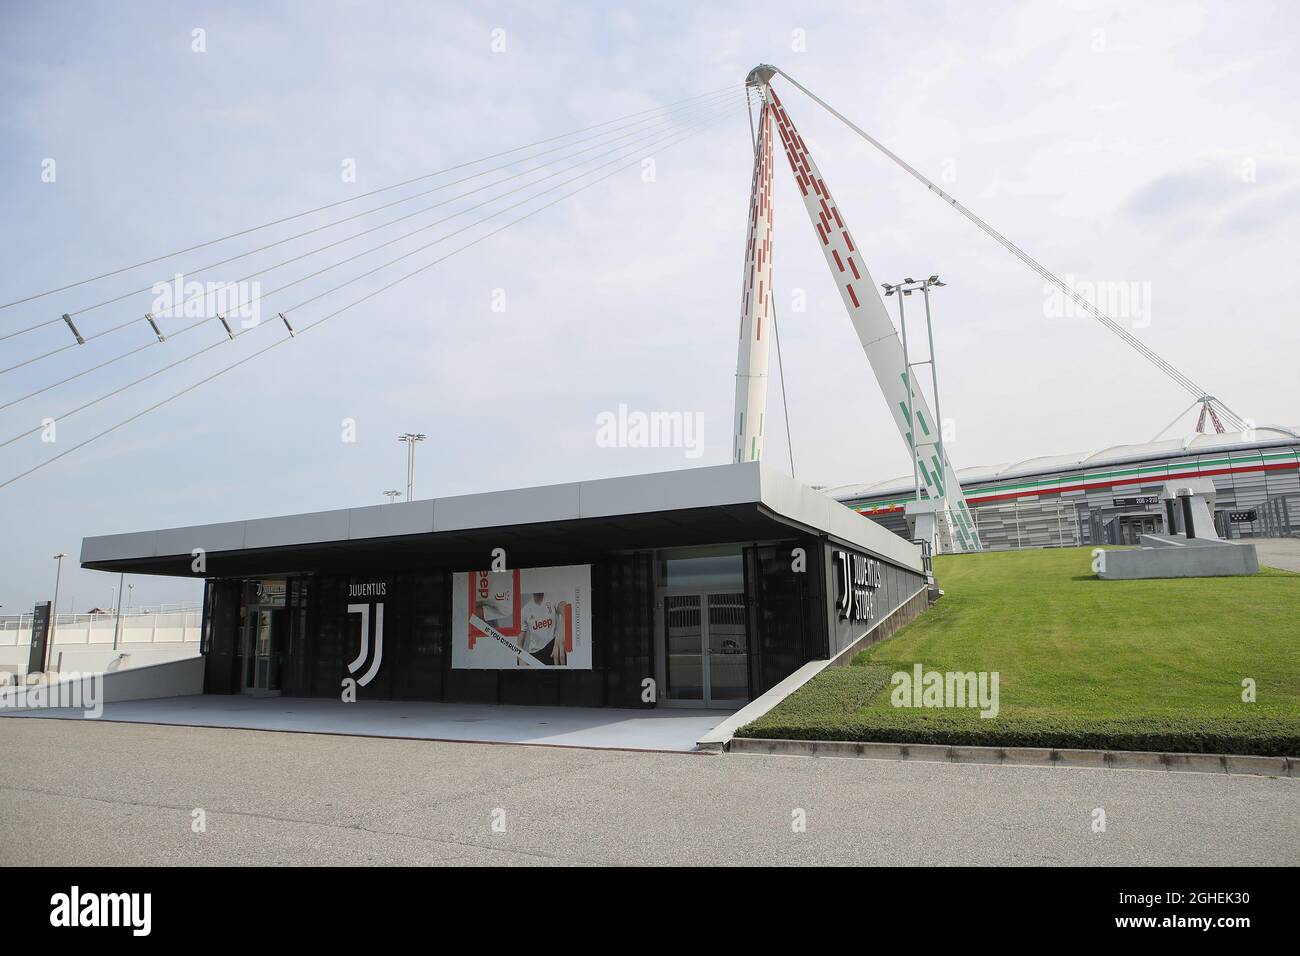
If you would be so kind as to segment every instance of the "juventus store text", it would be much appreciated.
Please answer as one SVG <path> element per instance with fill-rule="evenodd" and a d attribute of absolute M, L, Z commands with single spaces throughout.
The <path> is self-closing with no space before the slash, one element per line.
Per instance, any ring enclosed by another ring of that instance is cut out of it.
<path fill-rule="evenodd" d="M 84 539 L 80 563 L 92 569 L 205 578 L 202 650 L 205 693 L 598 706 L 736 706 L 754 698 L 809 661 L 825 659 L 912 616 L 926 605 L 926 575 L 919 547 L 815 490 L 755 462 L 543 487 Z"/>

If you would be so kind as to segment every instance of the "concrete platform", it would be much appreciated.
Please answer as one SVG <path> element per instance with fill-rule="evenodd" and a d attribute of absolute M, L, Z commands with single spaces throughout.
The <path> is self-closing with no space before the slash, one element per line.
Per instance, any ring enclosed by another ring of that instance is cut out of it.
<path fill-rule="evenodd" d="M 385 701 L 361 701 L 351 704 L 320 698 L 256 698 L 236 696 L 200 695 L 105 704 L 99 721 L 159 724 L 378 737 L 654 751 L 692 751 L 697 741 L 732 712 L 681 708 L 633 709 L 518 706 Z M 52 709 L 0 712 L 5 717 L 85 719 L 79 709 Z"/>
<path fill-rule="evenodd" d="M 1148 535 L 1141 537 L 1143 548 L 1114 550 L 1105 553 L 1104 565 L 1098 577 L 1107 580 L 1120 580 L 1251 575 L 1259 572 L 1259 563 L 1254 544 L 1214 539 L 1187 539 L 1179 535 Z"/>

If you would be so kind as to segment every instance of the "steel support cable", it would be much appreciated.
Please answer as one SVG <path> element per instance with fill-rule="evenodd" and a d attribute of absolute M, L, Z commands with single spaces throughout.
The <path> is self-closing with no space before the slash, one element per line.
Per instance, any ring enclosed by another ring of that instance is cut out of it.
<path fill-rule="evenodd" d="M 1160 439 L 1180 418 L 1197 405 L 1201 403 L 1198 398 L 1190 405 L 1178 413 L 1173 420 L 1156 434 L 1149 442 L 1154 443 Z"/>
<path fill-rule="evenodd" d="M 734 83 L 723 87 L 688 97 L 660 106 L 636 112 L 520 146 L 446 167 L 363 193 L 274 220 L 168 253 L 8 302 L 0 303 L 0 310 L 8 308 L 147 265 L 152 264 L 225 241 L 278 225 L 417 182 L 493 159 L 519 152 L 638 116 L 669 109 L 721 92 L 734 90 Z"/>
<path fill-rule="evenodd" d="M 323 232 L 327 229 L 332 229 L 336 226 L 359 219 L 377 212 L 397 206 L 401 206 L 414 200 L 447 189 L 453 186 L 458 186 L 462 183 L 471 181 L 505 169 L 509 169 L 518 164 L 522 160 L 514 160 L 509 163 L 504 164 L 467 176 L 444 183 L 408 196 L 403 196 L 403 198 L 358 212 L 353 215 L 319 225 L 300 233 L 296 233 L 283 238 L 235 255 L 206 264 L 194 269 L 188 269 L 185 273 L 187 277 L 195 276 L 234 261 L 247 258 L 252 255 L 268 250 L 277 246 L 281 246 L 316 233 Z M 544 166 L 559 162 L 592 150 L 599 150 L 620 139 L 626 139 L 644 132 L 648 129 L 655 129 L 655 126 L 662 127 L 677 124 L 694 113 L 702 112 L 709 107 L 714 107 L 725 100 L 725 95 L 719 95 L 714 98 L 681 110 L 666 117 L 653 117 L 652 121 L 656 121 L 654 126 L 624 134 L 619 137 L 610 137 L 601 142 L 561 157 L 547 161 L 529 169 L 519 170 L 509 176 L 498 179 L 497 183 L 490 183 L 486 186 L 482 186 L 454 198 L 461 198 L 465 195 L 471 194 L 491 186 L 510 181 L 510 179 L 540 169 Z M 82 342 L 74 343 L 70 342 L 28 359 L 24 362 L 0 370 L 0 375 L 26 364 L 37 362 L 49 355 L 57 355 L 91 340 L 107 334 L 115 332 L 146 321 L 143 316 L 136 316 L 122 324 L 116 325 L 92 336 L 84 336 Z M 91 312 L 122 300 L 131 298 L 135 295 L 141 295 L 152 289 L 157 284 L 149 284 L 111 297 L 68 312 L 69 316 L 85 315 L 86 312 Z M 398 217 L 398 219 L 390 220 L 359 233 L 355 233 L 345 239 L 341 239 L 337 242 L 332 243 L 328 246 L 320 247 L 312 251 L 321 251 L 321 248 L 328 248 L 339 245 L 343 242 L 374 232 L 385 227 L 418 215 L 422 212 L 427 212 L 440 206 L 446 206 L 446 202 L 451 202 L 451 200 L 441 203 L 436 203 Z M 4 334 L 0 338 L 1 343 L 4 339 L 13 338 L 53 325 L 58 325 L 65 321 L 61 316 L 54 319 L 49 319 Z M 548 155 L 553 152 L 558 152 L 575 146 L 576 143 L 565 143 L 564 146 L 557 147 L 553 150 L 549 150 L 537 153 L 537 155 L 525 157 L 524 161 L 536 159 L 540 156 Z M 278 268 L 278 265 L 286 265 L 305 256 L 295 256 L 295 258 L 288 259 L 263 271 L 268 272 L 273 268 Z M 628 128 L 623 126 L 618 126 L 613 130 L 608 130 L 599 137 L 590 137 L 587 139 L 595 139 L 606 137 L 610 132 Z M 643 125 L 648 120 L 642 120 L 633 125 Z M 586 142 L 585 138 L 575 142 Z M 155 313 L 156 318 L 163 313 Z M 172 306 L 174 310 L 180 306 Z"/>
<path fill-rule="evenodd" d="M 292 286 L 301 284 L 300 283 L 330 271 L 332 269 L 356 259 L 360 259 L 364 255 L 368 255 L 372 252 L 375 252 L 384 246 L 394 245 L 393 243 L 416 233 L 423 232 L 435 225 L 440 225 L 455 218 L 457 216 L 462 216 L 469 212 L 473 212 L 491 203 L 495 202 L 503 196 L 509 194 L 503 193 L 486 200 L 485 198 L 484 202 L 478 203 L 471 207 L 465 208 L 451 216 L 447 216 L 442 219 L 430 224 L 405 235 L 384 243 L 380 246 L 374 247 L 359 253 L 332 265 L 329 267 L 296 279 L 286 284 L 269 291 L 269 293 L 260 294 L 259 299 L 269 298 L 270 296 L 278 293 Z M 107 365 L 111 365 L 136 354 L 135 353 L 156 345 L 160 345 L 161 342 L 155 339 L 155 341 L 147 342 L 142 345 L 135 347 L 111 358 L 97 364 L 93 365 L 89 368 L 84 369 L 80 372 L 76 372 L 69 376 L 64 377 L 60 380 L 47 385 L 43 385 L 42 388 L 36 389 L 31 392 L 21 395 L 19 397 L 11 399 L 3 405 L 0 405 L 0 411 L 11 406 L 18 405 L 19 402 L 24 402 L 30 398 L 34 398 L 38 395 L 47 392 L 52 389 L 59 388 L 59 386 L 68 384 L 68 382 L 72 381 L 89 373 L 99 371 L 99 369 L 107 367 Z M 204 316 L 190 324 L 187 325 L 168 334 L 168 342 L 184 334 L 202 326 L 212 321 L 212 316 Z M 349 285 L 354 282 L 368 276 L 381 269 L 401 259 L 406 258 L 406 256 L 399 256 L 399 258 L 391 261 L 373 269 L 368 272 L 362 273 L 360 275 L 345 282 L 340 286 L 335 286 L 334 289 L 336 290 L 344 286 Z M 430 246 L 437 245 L 438 242 L 442 242 L 454 235 L 458 234 L 472 228 L 472 226 L 477 224 L 472 224 L 462 229 L 456 230 L 456 232 L 447 235 L 418 248 L 416 248 L 415 252 L 419 252 Z M 587 173 L 581 173 L 580 176 L 574 177 L 548 190 L 544 190 L 536 195 L 544 195 L 555 189 L 559 189 L 559 186 L 565 185 L 565 183 L 575 181 L 575 179 L 580 178 L 591 172 L 589 169 Z M 537 197 L 532 195 L 532 198 L 526 199 L 509 207 L 502 209 L 492 215 L 499 215 L 500 212 L 507 212 L 509 209 L 521 206 L 532 199 Z M 710 118 L 716 118 L 725 116 L 725 108 L 724 111 L 720 111 L 708 114 L 705 118 L 706 122 Z M 647 146 L 654 147 L 657 143 L 652 139 L 650 143 L 638 144 L 637 150 L 641 150 Z M 595 160 L 586 160 L 585 163 L 577 164 L 566 170 L 560 170 L 560 172 L 571 172 L 571 170 L 577 168 L 578 165 L 585 165 L 590 163 Z M 291 311 L 295 308 L 299 308 L 303 306 L 304 302 L 300 302 L 282 311 Z M 242 302 L 235 304 L 235 310 L 243 307 L 245 303 Z M 541 182 L 541 179 L 536 179 L 538 180 L 528 184 L 530 186 L 537 185 L 537 182 Z M 624 147 L 619 147 L 619 151 L 625 151 L 628 147 L 626 143 Z M 0 447 L 9 443 L 7 440 L 6 442 L 0 442 Z M 596 167 L 598 169 L 605 165 L 611 165 L 607 163 Z M 25 434 L 29 434 L 37 429 L 32 429 Z M 516 193 L 520 190 L 511 190 L 511 193 Z M 616 161 L 622 157 L 616 157 L 615 161 Z M 311 302 L 312 299 L 308 299 L 307 302 Z M 322 293 L 322 295 L 329 294 L 327 293 Z M 24 436 L 16 436 L 20 438 Z M 668 135 L 671 137 L 672 133 Z M 413 251 L 412 253 L 406 255 L 412 255 Z M 217 343 L 220 345 L 221 341 Z"/>
<path fill-rule="evenodd" d="M 1199 397 L 1206 394 L 1196 383 L 1134 336 L 1129 331 L 1096 308 L 1093 304 L 1076 291 L 1072 289 L 1043 266 L 985 223 L 977 216 L 970 214 L 968 218 L 1043 278 L 1056 285 L 1106 327 L 1191 393 Z"/>
<path fill-rule="evenodd" d="M 482 177 L 491 173 L 509 169 L 524 161 L 529 161 L 571 148 L 578 143 L 606 137 L 603 141 L 565 156 L 552 159 L 526 170 L 518 171 L 498 181 L 502 182 L 583 153 L 601 149 L 610 143 L 636 136 L 649 129 L 660 128 L 680 122 L 690 115 L 723 103 L 731 90 L 670 114 L 641 120 L 626 127 L 616 127 L 596 136 L 566 144 L 521 160 L 516 160 L 469 175 L 277 240 L 238 254 L 184 272 L 187 277 L 197 275 L 226 264 L 346 223 Z M 155 284 L 146 285 L 68 312 L 74 318 L 103 307 L 150 291 Z M 63 322 L 62 317 L 55 317 L 0 336 L 1 341 Z M 349 237 L 355 238 L 445 204 L 440 202 Z M 107 331 L 114 331 L 145 320 L 141 316 Z M 633 126 L 644 128 L 612 137 L 607 135 Z M 88 342 L 99 335 L 84 336 Z M 54 354 L 65 349 L 61 348 L 46 354 Z M 645 128 L 646 123 L 655 124 Z"/>
<path fill-rule="evenodd" d="M 310 330 L 444 261 L 541 212 L 636 165 L 639 159 L 624 165 L 509 222 L 359 298 L 297 330 L 295 335 L 300 336 Z M 278 340 L 226 366 L 53 456 L 0 483 L 2 489 L 162 407 L 224 374 L 290 341 L 295 336 L 289 336 Z M 719 124 L 720 119 L 698 128 L 660 148 L 667 149 Z"/>
<path fill-rule="evenodd" d="M 334 293 L 345 287 L 441 242 L 460 234 L 504 213 L 533 201 L 541 196 L 581 179 L 598 170 L 625 160 L 625 155 L 580 174 L 538 193 L 486 216 L 472 223 L 413 250 L 329 289 L 301 301 L 281 311 L 291 312 Z M 72 408 L 55 417 L 54 421 L 63 421 L 78 413 L 102 402 L 227 343 L 273 322 L 265 322 L 242 330 L 231 337 L 220 339 L 161 367 Z M 704 119 L 700 124 L 696 124 L 692 133 L 687 133 L 688 137 L 708 128 L 727 116 L 730 110 Z M 37 425 L 0 442 L 0 447 L 5 447 L 40 431 L 44 425 Z M 650 144 L 665 148 L 682 140 L 678 139 L 667 143 Z M 593 181 L 600 183 L 606 176 Z M 539 208 L 548 208 L 553 202 Z M 627 165 L 612 171 L 615 173 Z M 416 270 L 411 276 L 423 270 Z M 188 327 L 193 328 L 202 322 Z M 632 162 L 640 162 L 639 158 Z"/>
<path fill-rule="evenodd" d="M 407 238 L 487 205 L 511 194 L 614 153 L 626 150 L 630 144 L 640 148 L 647 144 L 642 139 L 598 154 L 592 158 L 531 181 L 523 186 L 498 194 L 465 209 L 358 253 L 264 293 L 258 292 L 258 300 L 266 298 Z M 2 410 L 120 361 L 163 342 L 157 338 L 90 367 L 0 404 Z M 373 231 L 372 229 L 315 249 L 240 278 L 239 283 Z M 73 344 L 67 344 L 0 370 L 1 375 L 77 347 Z M 197 321 L 167 334 L 167 339 L 172 340 L 211 321 L 213 316 L 205 316 Z M 133 319 L 84 338 L 88 342 L 135 325 L 142 320 Z M 480 187 L 419 211 L 424 212 L 480 191 L 485 187 Z M 205 293 L 185 300 L 167 311 L 174 311 L 189 303 L 207 297 Z M 708 117 L 724 115 L 730 107 L 724 106 L 722 110 L 705 111 L 702 115 Z M 662 129 L 648 138 L 650 146 L 663 133 Z M 230 311 L 238 310 L 250 302 L 240 300 Z M 498 185 L 518 177 L 511 176 L 488 185 Z M 382 225 L 391 225 L 417 213 L 413 213 Z M 541 167 L 525 171 L 532 172 Z"/>
<path fill-rule="evenodd" d="M 325 291 L 288 307 L 282 311 L 289 312 L 300 308 L 371 275 L 400 261 L 457 235 L 473 228 L 483 222 L 530 202 L 539 197 L 580 179 L 594 171 L 620 161 L 626 157 L 627 146 L 623 146 L 624 155 L 602 164 L 555 185 L 504 208 L 470 224 L 438 238 L 398 257 L 373 268 Z M 60 416 L 55 420 L 62 420 L 88 407 L 113 396 L 128 388 L 201 354 L 218 345 L 224 344 L 228 339 L 220 339 L 211 346 L 190 354 L 141 378 L 127 385 L 101 396 L 67 412 Z M 172 334 L 169 338 L 174 338 L 183 333 L 199 327 L 211 321 L 211 317 L 206 317 Z M 269 296 L 329 270 L 325 269 L 311 275 L 297 279 L 267 294 Z M 40 430 L 40 425 L 4 441 L 0 441 L 0 448 Z M 155 342 L 149 342 L 117 357 L 118 359 L 127 357 L 143 349 L 159 343 Z M 498 196 L 462 211 L 455 215 L 462 215 L 467 212 L 473 211 L 501 197 Z M 48 389 L 47 387 L 8 403 L 0 408 L 7 407 Z M 672 133 L 667 137 L 660 137 L 661 140 L 635 146 L 635 151 L 639 151 L 647 146 L 655 147 Z M 704 118 L 703 122 L 723 117 L 728 111 L 724 110 Z M 377 250 L 373 249 L 353 256 L 346 262 Z M 96 369 L 101 368 L 118 360 L 114 359 L 99 364 Z M 79 373 L 58 383 L 62 384 L 84 373 Z M 449 216 L 439 222 L 447 221 L 456 216 Z M 242 308 L 242 302 L 234 308 Z M 250 327 L 242 331 L 252 331 Z"/>
<path fill-rule="evenodd" d="M 899 156 L 779 68 L 777 72 L 851 129 L 964 215 L 970 221 L 1040 275 L 1059 287 L 1091 312 L 1097 318 L 1122 337 L 1131 345 L 1145 354 L 1162 370 L 1186 387 L 1203 395 L 1205 390 L 1199 388 L 1188 378 L 1117 324 L 1048 270 L 974 213 L 940 188 Z"/>
<path fill-rule="evenodd" d="M 1071 288 L 1062 280 L 1035 260 L 995 229 L 893 152 L 783 70 L 771 66 L 773 72 L 780 75 L 940 197 L 970 221 L 1045 279 L 1062 290 L 1109 329 L 1182 387 L 1198 397 L 1209 394 L 1187 376 L 1103 313 L 1094 305 Z"/>
<path fill-rule="evenodd" d="M 159 343 L 155 340 L 143 344 L 105 360 L 95 365 L 69 375 L 62 379 L 42 386 L 32 391 L 0 404 L 0 411 L 21 403 L 53 389 L 130 357 Z M 207 322 L 206 318 L 189 326 L 182 328 L 168 338 L 173 338 L 177 335 L 187 332 Z"/>
<path fill-rule="evenodd" d="M 641 131 L 642 137 L 629 144 L 624 144 L 612 150 L 604 149 L 608 144 L 599 144 L 603 151 L 591 159 L 558 170 L 545 176 L 540 177 L 513 189 L 500 193 L 475 205 L 401 235 L 346 258 L 270 291 L 256 294 L 258 299 L 267 298 L 283 290 L 400 241 L 427 230 L 489 203 L 542 182 L 617 151 L 626 149 L 629 145 L 639 148 L 643 147 L 647 140 L 653 142 L 654 138 L 664 134 L 665 128 L 657 128 L 652 134 L 646 135 L 646 131 Z M 313 249 L 241 277 L 231 284 L 241 283 L 321 252 L 395 224 L 404 220 L 446 205 L 492 187 L 501 185 L 526 174 L 537 171 L 552 163 L 546 163 L 470 190 L 424 208 Z M 79 348 L 81 343 L 68 343 L 23 360 L 5 368 L 0 368 L 0 376 L 70 350 Z M 83 341 L 88 342 L 107 336 L 145 321 L 141 316 L 126 321 L 93 334 L 84 336 Z M 191 296 L 162 312 L 154 314 L 155 318 L 174 312 L 193 302 L 205 300 L 209 294 L 205 291 Z M 692 116 L 691 119 L 723 115 L 731 108 L 724 105 L 721 110 L 714 108 Z M 192 324 L 174 332 L 168 333 L 167 337 L 172 338 L 194 327 Z M 670 130 L 684 125 L 681 120 L 675 120 L 669 124 Z M 232 307 L 231 311 L 241 308 L 249 302 L 241 301 Z M 160 344 L 162 340 L 156 339 L 139 348 Z M 212 317 L 208 316 L 199 323 L 211 321 Z M 1 410 L 13 402 L 0 405 Z M 133 295 L 152 287 L 148 287 L 144 290 L 127 294 Z M 590 152 L 589 148 L 579 152 Z M 192 271 L 189 275 L 197 274 Z"/>
<path fill-rule="evenodd" d="M 769 293 L 773 296 L 772 303 L 773 333 L 776 347 L 778 362 L 778 367 L 781 383 L 781 393 L 790 466 L 791 470 L 791 477 L 796 477 L 790 423 L 786 393 L 786 381 L 784 375 L 779 333 L 779 326 L 777 320 L 774 295 L 774 289 Z"/>

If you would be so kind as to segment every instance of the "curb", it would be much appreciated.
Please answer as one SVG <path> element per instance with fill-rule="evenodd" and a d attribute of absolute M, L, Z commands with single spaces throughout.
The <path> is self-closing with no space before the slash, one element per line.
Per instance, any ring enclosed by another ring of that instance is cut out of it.
<path fill-rule="evenodd" d="M 1066 749 L 838 741 L 788 740 L 734 737 L 725 746 L 728 753 L 799 756 L 906 760 L 993 765 L 1082 767 L 1087 768 L 1212 773 L 1300 778 L 1300 757 Z"/>

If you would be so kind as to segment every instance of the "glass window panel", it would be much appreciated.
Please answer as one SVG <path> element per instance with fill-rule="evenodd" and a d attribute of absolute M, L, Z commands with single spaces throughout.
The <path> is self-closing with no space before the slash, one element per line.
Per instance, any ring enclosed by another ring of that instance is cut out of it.
<path fill-rule="evenodd" d="M 738 553 L 733 555 L 678 558 L 668 558 L 661 561 L 661 573 L 663 586 L 670 588 L 697 588 L 702 589 L 743 588 L 743 557 Z"/>

